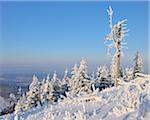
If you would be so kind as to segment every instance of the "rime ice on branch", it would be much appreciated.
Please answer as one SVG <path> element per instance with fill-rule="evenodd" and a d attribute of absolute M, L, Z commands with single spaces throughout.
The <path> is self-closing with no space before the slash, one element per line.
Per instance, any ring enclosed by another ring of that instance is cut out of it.
<path fill-rule="evenodd" d="M 119 77 L 119 72 L 120 62 L 121 48 L 126 47 L 126 43 L 124 43 L 122 42 L 125 36 L 125 33 L 128 32 L 127 28 L 124 26 L 126 26 L 125 22 L 127 21 L 126 19 L 119 21 L 115 24 L 113 25 L 112 17 L 113 15 L 113 11 L 110 5 L 108 10 L 107 8 L 107 11 L 109 16 L 110 32 L 106 37 L 106 40 L 111 42 L 108 46 L 107 44 L 108 48 L 108 52 L 110 49 L 114 49 L 115 50 L 115 54 L 112 56 L 115 57 L 116 61 L 116 68 L 115 81 L 115 85 L 116 87 L 118 83 L 117 80 Z"/>

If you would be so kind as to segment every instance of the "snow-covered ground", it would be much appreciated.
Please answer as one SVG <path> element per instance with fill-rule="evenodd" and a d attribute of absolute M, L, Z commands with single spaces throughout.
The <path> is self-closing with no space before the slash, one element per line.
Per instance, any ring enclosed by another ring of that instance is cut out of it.
<path fill-rule="evenodd" d="M 142 76 L 130 81 L 131 82 L 125 82 L 121 80 L 120 79 L 120 84 L 117 88 L 113 87 L 112 88 L 108 88 L 100 92 L 96 92 L 92 94 L 89 95 L 76 97 L 72 98 L 70 97 L 66 98 L 55 105 L 44 106 L 42 107 L 38 107 L 16 115 L 12 114 L 3 116 L 0 117 L 0 120 L 7 120 L 5 119 L 11 120 L 15 119 L 16 120 L 113 120 L 111 119 L 118 120 L 149 120 L 150 118 L 150 77 L 148 76 Z"/>

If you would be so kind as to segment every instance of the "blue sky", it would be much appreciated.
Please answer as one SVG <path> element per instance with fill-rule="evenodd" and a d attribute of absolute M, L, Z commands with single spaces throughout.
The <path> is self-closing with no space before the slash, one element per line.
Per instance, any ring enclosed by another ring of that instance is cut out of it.
<path fill-rule="evenodd" d="M 0 63 L 2 70 L 7 71 L 46 71 L 46 72 L 54 70 L 62 71 L 66 67 L 71 67 L 74 63 L 78 62 L 83 57 L 87 59 L 89 66 L 90 70 L 95 70 L 97 65 L 101 65 L 105 64 L 109 66 L 111 58 L 107 56 L 107 49 L 104 43 L 105 36 L 109 33 L 109 29 L 108 16 L 106 10 L 110 4 L 114 11 L 114 24 L 118 20 L 126 18 L 128 19 L 127 23 L 129 30 L 130 28 L 129 36 L 124 39 L 128 44 L 128 48 L 125 52 L 125 56 L 121 58 L 122 60 L 122 65 L 127 65 L 127 63 L 130 67 L 133 63 L 133 56 L 138 49 L 141 53 L 144 60 L 145 69 L 148 69 L 148 48 L 148 2 L 0 2 L 1 15 L 0 16 L 1 27 L 0 32 L 1 36 L 0 41 Z"/>

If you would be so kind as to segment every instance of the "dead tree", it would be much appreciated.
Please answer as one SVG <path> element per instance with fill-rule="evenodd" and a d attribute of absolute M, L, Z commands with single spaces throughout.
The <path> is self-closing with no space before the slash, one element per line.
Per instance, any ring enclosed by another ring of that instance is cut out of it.
<path fill-rule="evenodd" d="M 126 19 L 121 21 L 118 21 L 114 26 L 112 20 L 113 11 L 111 7 L 109 5 L 109 9 L 107 9 L 108 14 L 109 16 L 110 32 L 106 37 L 106 40 L 111 42 L 108 46 L 107 44 L 108 48 L 108 51 L 111 47 L 111 49 L 115 49 L 115 54 L 114 52 L 113 57 L 115 57 L 116 64 L 115 67 L 116 65 L 115 72 L 116 72 L 115 77 L 115 85 L 117 88 L 118 84 L 119 73 L 120 63 L 120 59 L 121 55 L 122 51 L 121 53 L 121 48 L 126 47 L 126 43 L 124 43 L 122 42 L 125 36 L 125 33 L 129 31 L 125 28 L 126 24 L 123 24 L 127 21 Z"/>

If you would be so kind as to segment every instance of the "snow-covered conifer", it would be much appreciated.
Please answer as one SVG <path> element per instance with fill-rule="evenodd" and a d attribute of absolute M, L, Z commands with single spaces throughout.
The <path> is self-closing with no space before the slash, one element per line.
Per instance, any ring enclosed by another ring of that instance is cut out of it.
<path fill-rule="evenodd" d="M 22 95 L 22 89 L 20 85 L 17 92 L 17 94 L 18 100 Z"/>
<path fill-rule="evenodd" d="M 78 69 L 75 70 L 78 70 L 74 72 L 71 82 L 71 91 L 73 95 L 81 94 L 90 93 L 91 91 L 91 82 L 92 81 L 88 80 L 87 69 L 87 61 L 86 63 L 85 59 L 82 59 L 80 63 L 80 65 Z M 77 68 L 76 66 L 75 68 Z"/>
<path fill-rule="evenodd" d="M 109 75 L 109 71 L 106 66 L 101 66 L 103 67 L 98 67 L 97 70 L 96 75 L 98 76 L 96 76 L 98 80 L 102 80 L 107 79 L 108 75 Z"/>
<path fill-rule="evenodd" d="M 29 109 L 31 107 L 35 107 L 39 104 L 40 100 L 40 87 L 38 79 L 34 74 L 32 82 L 29 87 L 29 91 L 27 93 L 27 102 Z"/>
<path fill-rule="evenodd" d="M 63 84 L 65 84 L 69 83 L 68 72 L 68 70 L 66 68 L 65 71 L 63 79 Z"/>
<path fill-rule="evenodd" d="M 107 88 L 107 87 L 112 86 L 112 83 L 109 76 L 109 71 L 106 66 L 102 66 L 101 68 L 101 66 L 97 68 L 97 72 L 96 77 L 95 87 L 99 89 L 100 90 Z"/>
<path fill-rule="evenodd" d="M 43 93 L 45 96 L 45 101 L 50 102 L 51 102 L 52 98 L 52 93 L 54 89 L 53 88 L 52 81 L 51 81 L 47 79 L 45 84 L 44 87 Z"/>
<path fill-rule="evenodd" d="M 25 94 L 23 94 L 20 98 L 15 106 L 15 113 L 17 113 L 21 111 L 22 113 L 25 109 L 26 111 L 26 101 L 27 99 Z"/>
<path fill-rule="evenodd" d="M 61 86 L 61 82 L 59 78 L 58 79 L 57 74 L 55 70 L 53 76 L 51 80 L 52 82 L 54 87 L 60 87 Z"/>
<path fill-rule="evenodd" d="M 134 66 L 133 70 L 134 68 L 133 73 L 134 78 L 136 73 L 140 73 L 143 72 L 143 61 L 141 56 L 139 52 L 138 50 L 134 58 Z"/>
<path fill-rule="evenodd" d="M 71 75 L 72 75 L 71 79 L 75 79 L 76 76 L 78 71 L 78 65 L 76 63 L 72 69 Z"/>
<path fill-rule="evenodd" d="M 133 79 L 133 69 L 132 68 L 128 68 L 128 66 L 125 70 L 125 80 L 127 81 L 131 81 L 129 80 Z"/>
<path fill-rule="evenodd" d="M 15 105 L 17 101 L 17 99 L 15 95 L 16 94 L 10 93 L 9 98 L 9 105 L 10 107 L 13 106 L 11 107 L 15 106 Z"/>

